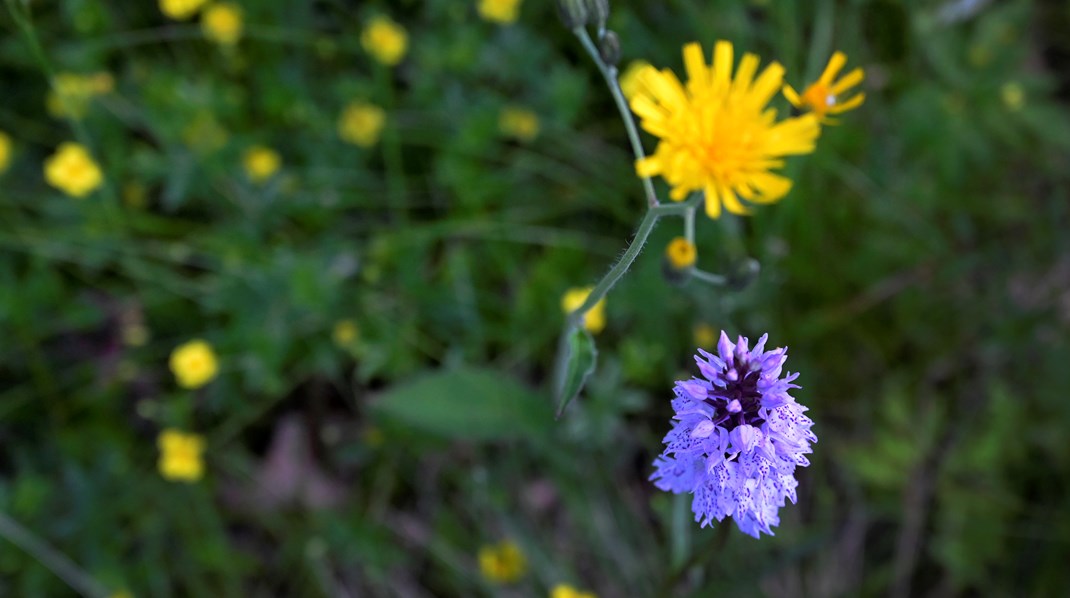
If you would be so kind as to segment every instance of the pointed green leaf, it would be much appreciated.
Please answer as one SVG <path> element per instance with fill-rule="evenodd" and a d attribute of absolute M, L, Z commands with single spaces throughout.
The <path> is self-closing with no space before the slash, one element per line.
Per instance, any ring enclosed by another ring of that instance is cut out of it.
<path fill-rule="evenodd" d="M 597 356 L 597 350 L 592 336 L 586 329 L 573 329 L 569 334 L 566 346 L 567 354 L 565 358 L 564 373 L 559 376 L 555 395 L 558 403 L 557 415 L 559 418 L 567 406 L 582 390 L 588 378 L 595 371 Z"/>

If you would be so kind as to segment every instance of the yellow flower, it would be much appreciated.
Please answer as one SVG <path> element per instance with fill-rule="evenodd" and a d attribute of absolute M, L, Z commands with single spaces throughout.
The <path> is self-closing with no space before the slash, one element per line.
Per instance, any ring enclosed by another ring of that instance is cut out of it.
<path fill-rule="evenodd" d="M 380 62 L 388 66 L 398 65 L 406 52 L 408 41 L 407 34 L 402 27 L 387 17 L 377 16 L 372 18 L 361 34 L 361 43 L 364 49 Z"/>
<path fill-rule="evenodd" d="M 605 314 L 605 298 L 603 297 L 584 315 L 584 324 L 586 329 L 595 335 L 604 329 L 606 321 Z M 583 305 L 593 288 L 594 287 L 586 287 L 584 288 L 573 288 L 568 290 L 562 298 L 561 304 L 563 312 L 567 315 L 571 313 Z"/>
<path fill-rule="evenodd" d="M 481 548 L 478 555 L 481 572 L 486 579 L 492 582 L 505 584 L 514 582 L 523 576 L 527 568 L 526 558 L 517 544 L 509 540 L 505 540 L 496 545 L 489 545 Z"/>
<path fill-rule="evenodd" d="M 67 72 L 62 72 L 55 75 L 52 81 L 52 87 L 46 98 L 46 107 L 50 114 L 57 118 L 69 118 L 82 119 L 88 111 L 91 101 L 95 96 L 110 93 L 114 88 L 114 78 L 110 73 L 100 72 L 89 75 L 84 75 Z"/>
<path fill-rule="evenodd" d="M 639 89 L 638 74 L 643 70 L 651 66 L 649 62 L 640 59 L 630 62 L 620 75 L 618 80 L 624 97 L 630 101 L 635 96 Z"/>
<path fill-rule="evenodd" d="M 46 160 L 44 167 L 45 180 L 52 186 L 75 198 L 83 198 L 103 184 L 103 175 L 98 165 L 94 161 L 85 147 L 76 143 L 66 142 L 59 146 L 56 152 Z"/>
<path fill-rule="evenodd" d="M 538 136 L 540 125 L 537 115 L 529 109 L 514 107 L 508 107 L 502 109 L 499 115 L 499 130 L 506 135 L 529 143 Z"/>
<path fill-rule="evenodd" d="M 552 590 L 550 594 L 550 598 L 597 598 L 596 594 L 589 592 L 582 592 L 567 584 L 557 584 Z"/>
<path fill-rule="evenodd" d="M 277 172 L 281 164 L 281 159 L 278 153 L 270 148 L 259 145 L 254 145 L 247 150 L 243 156 L 243 162 L 245 171 L 248 178 L 255 183 L 259 183 L 265 181 Z"/>
<path fill-rule="evenodd" d="M 375 145 L 378 141 L 385 122 L 386 114 L 384 110 L 376 105 L 360 101 L 355 101 L 347 105 L 340 116 L 337 127 L 340 138 L 344 141 L 366 148 Z"/>
<path fill-rule="evenodd" d="M 174 349 L 170 356 L 169 365 L 179 385 L 184 388 L 193 389 L 203 386 L 213 379 L 219 370 L 216 356 L 211 346 L 205 341 L 197 339 L 188 342 Z"/>
<path fill-rule="evenodd" d="M 0 130 L 0 173 L 6 172 L 10 164 L 12 152 L 12 141 L 10 136 L 4 132 Z"/>
<path fill-rule="evenodd" d="M 856 68 L 838 80 L 833 81 L 848 61 L 844 53 L 838 51 L 833 54 L 819 79 L 806 88 L 801 96 L 789 85 L 785 84 L 783 90 L 784 96 L 797 108 L 813 112 L 827 125 L 835 122 L 825 116 L 838 114 L 854 109 L 863 103 L 866 94 L 859 93 L 846 100 L 841 99 L 845 92 L 861 83 L 865 77 L 862 68 Z"/>
<path fill-rule="evenodd" d="M 202 30 L 206 38 L 221 45 L 230 46 L 236 44 L 241 37 L 243 29 L 243 20 L 241 8 L 231 3 L 221 2 L 209 6 L 202 14 L 201 23 Z"/>
<path fill-rule="evenodd" d="M 670 266 L 676 270 L 680 270 L 692 267 L 696 263 L 697 251 L 695 244 L 682 237 L 676 237 L 670 242 L 666 248 L 666 258 Z"/>
<path fill-rule="evenodd" d="M 350 346 L 357 339 L 359 331 L 354 321 L 346 318 L 335 323 L 332 330 L 332 339 L 337 346 L 345 348 Z"/>
<path fill-rule="evenodd" d="M 630 103 L 645 130 L 661 139 L 654 154 L 636 163 L 637 174 L 643 177 L 662 175 L 671 187 L 670 198 L 679 202 L 695 191 L 704 191 L 706 213 L 711 218 L 719 218 L 722 204 L 735 215 L 750 213 L 738 198 L 757 203 L 773 203 L 790 191 L 791 180 L 770 170 L 784 166 L 783 156 L 812 153 L 820 128 L 817 118 L 811 115 L 777 121 L 775 110 L 765 108 L 782 85 L 784 67 L 774 62 L 756 76 L 760 58 L 750 53 L 744 54 L 733 81 L 732 74 L 733 48 L 730 42 L 721 41 L 716 44 L 712 68 L 707 65 L 697 42 L 685 46 L 683 53 L 689 80 L 686 89 L 672 71 L 647 67 L 638 74 L 639 88 Z"/>
<path fill-rule="evenodd" d="M 1025 105 L 1025 93 L 1021 85 L 1016 82 L 1008 82 L 1001 86 L 1000 92 L 1003 103 L 1010 111 L 1018 111 Z M 0 158 L 0 163 L 2 163 L 2 158 Z"/>
<path fill-rule="evenodd" d="M 704 323 L 698 323 L 693 330 L 693 340 L 695 345 L 700 348 L 712 349 L 717 341 L 717 332 L 711 325 Z"/>
<path fill-rule="evenodd" d="M 204 466 L 203 461 L 204 442 L 202 437 L 196 434 L 189 434 L 170 428 L 162 431 L 158 437 L 157 442 L 160 453 L 158 461 L 158 470 L 165 479 L 172 481 L 194 482 L 200 479 L 203 475 Z"/>
<path fill-rule="evenodd" d="M 208 0 L 159 0 L 159 7 L 162 13 L 169 18 L 176 20 L 185 20 L 190 18 L 195 15 L 206 2 Z"/>
<path fill-rule="evenodd" d="M 517 20 L 519 7 L 521 0 L 479 0 L 477 8 L 479 15 L 485 20 L 505 24 L 513 23 Z"/>

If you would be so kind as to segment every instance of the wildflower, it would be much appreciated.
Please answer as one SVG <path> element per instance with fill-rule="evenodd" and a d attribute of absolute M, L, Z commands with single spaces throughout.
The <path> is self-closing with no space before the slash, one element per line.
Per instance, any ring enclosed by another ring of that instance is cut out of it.
<path fill-rule="evenodd" d="M 10 164 L 12 152 L 12 141 L 10 136 L 4 132 L 0 130 L 0 175 L 7 170 Z"/>
<path fill-rule="evenodd" d="M 406 31 L 399 25 L 387 17 L 377 16 L 372 18 L 361 34 L 361 43 L 364 49 L 383 65 L 394 66 L 400 62 L 407 50 L 408 40 Z"/>
<path fill-rule="evenodd" d="M 499 130 L 505 135 L 527 142 L 534 140 L 538 135 L 540 128 L 538 117 L 533 111 L 524 108 L 508 107 L 502 109 L 499 115 Z"/>
<path fill-rule="evenodd" d="M 234 46 L 242 36 L 243 26 L 243 18 L 241 8 L 234 4 L 222 2 L 210 5 L 203 13 L 201 21 L 202 31 L 206 38 L 216 43 L 226 46 Z"/>
<path fill-rule="evenodd" d="M 696 246 L 690 241 L 683 237 L 675 237 L 666 248 L 665 258 L 672 269 L 681 270 L 692 267 L 696 263 L 697 251 Z"/>
<path fill-rule="evenodd" d="M 158 470 L 165 479 L 172 481 L 194 482 L 202 478 L 204 468 L 202 455 L 204 448 L 204 442 L 202 437 L 196 434 L 188 434 L 175 429 L 168 428 L 162 431 L 158 437 L 157 442 L 160 453 L 158 461 Z"/>
<path fill-rule="evenodd" d="M 618 81 L 622 92 L 625 98 L 630 101 L 636 95 L 639 90 L 639 85 L 638 76 L 640 72 L 652 66 L 649 62 L 640 59 L 632 61 L 628 65 L 619 76 Z"/>
<path fill-rule="evenodd" d="M 44 167 L 45 180 L 51 185 L 59 189 L 68 195 L 77 198 L 82 198 L 101 186 L 103 179 L 103 175 L 99 167 L 84 146 L 71 142 L 62 143 L 55 153 L 46 160 Z"/>
<path fill-rule="evenodd" d="M 589 310 L 584 314 L 584 325 L 587 330 L 594 334 L 601 332 L 605 326 L 605 298 L 603 297 Z M 582 306 L 593 289 L 593 287 L 586 287 L 584 288 L 573 288 L 568 290 L 564 295 L 561 302 L 562 309 L 566 315 L 570 314 Z"/>
<path fill-rule="evenodd" d="M 80 119 L 84 117 L 88 111 L 92 99 L 96 96 L 110 93 L 114 88 L 114 78 L 110 73 L 100 72 L 88 75 L 66 72 L 56 74 L 52 81 L 52 86 L 46 98 L 46 108 L 51 115 L 57 118 L 67 118 Z"/>
<path fill-rule="evenodd" d="M 1007 108 L 1012 111 L 1018 111 L 1025 105 L 1025 93 L 1021 85 L 1016 82 L 1008 82 L 1001 86 L 1000 92 L 1002 101 Z"/>
<path fill-rule="evenodd" d="M 698 347 L 712 347 L 717 339 L 715 328 L 706 323 L 699 323 L 694 326 L 693 331 L 693 338 L 694 344 Z"/>
<path fill-rule="evenodd" d="M 843 94 L 863 81 L 865 72 L 860 68 L 856 68 L 837 81 L 833 81 L 847 62 L 846 54 L 836 51 L 830 59 L 824 71 L 817 81 L 808 86 L 800 96 L 790 85 L 785 84 L 783 90 L 784 96 L 797 108 L 811 111 L 827 124 L 835 123 L 825 115 L 835 115 L 854 109 L 863 103 L 866 94 L 859 93 L 846 100 L 840 100 Z"/>
<path fill-rule="evenodd" d="M 496 545 L 483 546 L 479 551 L 478 558 L 481 571 L 486 579 L 492 582 L 505 584 L 514 582 L 525 574 L 527 567 L 526 558 L 517 544 L 509 540 L 505 540 Z"/>
<path fill-rule="evenodd" d="M 557 584 L 551 591 L 550 598 L 597 598 L 596 594 L 589 592 L 582 592 L 567 584 Z"/>
<path fill-rule="evenodd" d="M 268 179 L 277 172 L 281 164 L 281 159 L 278 153 L 272 149 L 261 145 L 254 145 L 245 152 L 243 158 L 243 164 L 247 176 L 253 183 L 260 183 Z"/>
<path fill-rule="evenodd" d="M 664 438 L 665 450 L 655 461 L 656 472 L 650 477 L 658 488 L 675 493 L 693 493 L 692 510 L 703 527 L 732 516 L 740 530 L 756 538 L 763 532 L 772 535 L 771 528 L 779 524 L 778 511 L 787 498 L 796 503 L 794 468 L 810 464 L 804 454 L 812 452 L 810 444 L 818 439 L 810 429 L 814 423 L 802 413 L 808 409 L 797 403 L 789 393 L 798 374 L 780 375 L 787 357 L 785 348 L 763 351 L 768 335 L 763 335 L 751 351 L 747 338 L 740 337 L 734 346 L 722 331 L 715 356 L 701 349 L 695 359 L 704 379 L 694 378 L 676 383 L 672 405 L 676 415 L 672 430 Z"/>
<path fill-rule="evenodd" d="M 340 116 L 337 127 L 339 136 L 342 140 L 364 148 L 374 146 L 378 141 L 385 123 L 386 114 L 383 109 L 373 104 L 361 101 L 354 101 L 347 105 Z"/>
<path fill-rule="evenodd" d="M 332 338 L 335 344 L 340 347 L 348 347 L 358 338 L 358 329 L 354 321 L 346 318 L 335 323 L 332 330 Z"/>
<path fill-rule="evenodd" d="M 174 349 L 170 356 L 169 365 L 179 385 L 184 388 L 193 389 L 203 386 L 213 379 L 216 375 L 218 370 L 217 358 L 211 346 L 205 341 L 197 339 L 188 342 Z"/>
<path fill-rule="evenodd" d="M 477 8 L 480 17 L 488 21 L 504 24 L 514 23 L 517 20 L 519 7 L 521 0 L 479 0 Z"/>
<path fill-rule="evenodd" d="M 190 18 L 195 15 L 206 2 L 208 0 L 159 0 L 159 7 L 162 13 L 169 18 L 176 20 L 185 20 Z"/>
<path fill-rule="evenodd" d="M 654 154 L 636 162 L 637 173 L 643 177 L 662 175 L 671 187 L 670 198 L 678 202 L 694 191 L 704 191 L 706 213 L 711 218 L 719 218 L 722 204 L 733 214 L 746 214 L 749 210 L 740 202 L 739 197 L 754 203 L 772 203 L 783 197 L 791 187 L 791 180 L 771 171 L 784 165 L 783 157 L 813 152 L 820 128 L 817 118 L 809 115 L 777 121 L 775 111 L 765 107 L 781 87 L 784 68 L 775 62 L 756 75 L 760 58 L 750 53 L 744 54 L 733 81 L 732 74 L 733 48 L 731 42 L 721 41 L 716 44 L 712 68 L 707 65 L 698 44 L 688 44 L 682 51 L 689 80 L 685 88 L 671 71 L 646 67 L 637 74 L 639 87 L 629 104 L 640 119 L 643 128 L 661 139 Z"/>

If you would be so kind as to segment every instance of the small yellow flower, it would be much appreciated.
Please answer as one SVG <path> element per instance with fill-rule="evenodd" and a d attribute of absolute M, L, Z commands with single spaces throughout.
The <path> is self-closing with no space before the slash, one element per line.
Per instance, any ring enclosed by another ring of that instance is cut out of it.
<path fill-rule="evenodd" d="M 340 116 L 337 127 L 340 138 L 344 141 L 366 148 L 375 145 L 378 141 L 385 123 L 386 115 L 385 111 L 376 105 L 360 101 L 354 101 L 347 105 Z"/>
<path fill-rule="evenodd" d="M 521 0 L 479 0 L 477 8 L 479 14 L 484 20 L 504 24 L 514 23 L 517 19 Z"/>
<path fill-rule="evenodd" d="M 844 53 L 838 51 L 833 54 L 819 79 L 807 87 L 801 96 L 789 85 L 784 84 L 783 95 L 797 108 L 813 112 L 827 125 L 835 122 L 825 116 L 838 114 L 854 109 L 863 103 L 866 94 L 859 93 L 846 100 L 840 99 L 848 90 L 860 84 L 865 77 L 862 68 L 855 68 L 837 81 L 833 81 L 848 61 Z"/>
<path fill-rule="evenodd" d="M 84 117 L 88 111 L 92 99 L 96 96 L 110 93 L 114 88 L 114 78 L 110 73 L 100 72 L 88 75 L 66 72 L 62 72 L 55 75 L 52 81 L 52 86 L 46 98 L 46 108 L 51 115 L 57 118 L 67 118 L 80 119 Z"/>
<path fill-rule="evenodd" d="M 597 598 L 596 594 L 589 592 L 582 592 L 567 584 L 557 584 L 552 590 L 550 594 L 550 598 Z"/>
<path fill-rule="evenodd" d="M 221 2 L 210 5 L 202 14 L 201 25 L 203 33 L 208 40 L 226 46 L 231 46 L 237 43 L 242 36 L 243 28 L 243 16 L 240 7 L 231 3 Z"/>
<path fill-rule="evenodd" d="M 1016 82 L 1008 82 L 1001 86 L 1000 92 L 1002 101 L 1008 109 L 1015 112 L 1021 110 L 1025 103 L 1025 94 L 1024 90 L 1020 84 Z"/>
<path fill-rule="evenodd" d="M 159 7 L 162 13 L 169 18 L 176 20 L 185 20 L 190 18 L 196 14 L 206 2 L 208 0 L 159 0 Z"/>
<path fill-rule="evenodd" d="M 4 132 L 0 130 L 0 175 L 7 170 L 10 164 L 12 153 L 12 141 L 10 136 Z"/>
<path fill-rule="evenodd" d="M 697 251 L 695 244 L 682 237 L 676 237 L 667 245 L 665 254 L 669 264 L 674 269 L 681 270 L 691 267 L 696 263 Z"/>
<path fill-rule="evenodd" d="M 514 107 L 508 107 L 502 109 L 499 115 L 499 130 L 505 135 L 527 142 L 534 140 L 539 135 L 540 125 L 537 115 L 529 109 Z"/>
<path fill-rule="evenodd" d="M 370 21 L 361 34 L 361 43 L 364 49 L 383 65 L 393 66 L 399 63 L 405 54 L 408 46 L 408 39 L 406 31 L 399 25 L 387 17 L 383 16 L 375 16 Z"/>
<path fill-rule="evenodd" d="M 711 325 L 704 323 L 698 323 L 693 330 L 693 340 L 695 345 L 700 348 L 712 349 L 717 341 L 717 332 Z"/>
<path fill-rule="evenodd" d="M 160 453 L 158 461 L 158 470 L 165 479 L 172 481 L 195 482 L 202 478 L 204 467 L 203 459 L 204 443 L 203 438 L 197 434 L 187 433 L 174 429 L 169 428 L 164 430 L 159 434 L 157 442 Z"/>
<path fill-rule="evenodd" d="M 255 183 L 260 183 L 268 179 L 276 173 L 281 165 L 281 159 L 278 153 L 270 148 L 259 145 L 254 145 L 247 150 L 243 156 L 243 163 L 246 174 L 249 179 Z"/>
<path fill-rule="evenodd" d="M 332 339 L 337 346 L 344 348 L 351 346 L 353 342 L 357 339 L 359 332 L 356 324 L 353 320 L 345 319 L 335 323 L 332 330 Z"/>
<path fill-rule="evenodd" d="M 629 101 L 635 96 L 639 89 L 639 79 L 638 74 L 645 69 L 651 67 L 649 62 L 640 59 L 630 62 L 620 75 L 618 80 L 624 97 Z"/>
<path fill-rule="evenodd" d="M 636 173 L 642 177 L 661 176 L 671 185 L 670 200 L 681 201 L 693 192 L 704 191 L 706 215 L 715 219 L 720 216 L 722 205 L 734 214 L 749 214 L 740 199 L 755 203 L 772 203 L 782 198 L 791 189 L 791 180 L 772 171 L 784 166 L 784 157 L 812 153 L 820 130 L 818 119 L 813 114 L 777 121 L 775 111 L 766 107 L 782 86 L 784 68 L 775 62 L 758 73 L 760 61 L 755 54 L 745 53 L 733 78 L 733 45 L 721 40 L 715 47 L 712 66 L 708 65 L 699 44 L 688 44 L 683 51 L 688 81 L 685 87 L 672 71 L 646 67 L 638 73 L 638 88 L 630 102 L 644 129 L 660 139 L 654 154 L 636 162 Z"/>
<path fill-rule="evenodd" d="M 509 540 L 505 540 L 496 545 L 488 545 L 481 548 L 478 555 L 479 564 L 482 574 L 487 580 L 495 583 L 506 584 L 514 582 L 519 579 L 525 574 L 527 567 L 526 558 L 517 544 Z"/>
<path fill-rule="evenodd" d="M 68 195 L 77 198 L 83 198 L 103 184 L 103 176 L 102 172 L 85 147 L 77 143 L 65 142 L 59 146 L 56 152 L 46 160 L 44 167 L 45 180 L 51 185 L 59 189 Z"/>
<path fill-rule="evenodd" d="M 606 323 L 605 310 L 605 298 L 603 297 L 584 315 L 584 325 L 587 330 L 594 334 L 601 332 L 604 328 Z M 573 288 L 568 290 L 562 298 L 561 304 L 563 312 L 567 315 L 571 313 L 583 305 L 583 304 L 594 287 L 586 287 L 584 288 Z"/>
<path fill-rule="evenodd" d="M 218 365 L 216 356 L 211 346 L 205 341 L 197 339 L 188 342 L 174 349 L 170 356 L 169 365 L 180 387 L 194 389 L 205 385 L 217 375 Z"/>

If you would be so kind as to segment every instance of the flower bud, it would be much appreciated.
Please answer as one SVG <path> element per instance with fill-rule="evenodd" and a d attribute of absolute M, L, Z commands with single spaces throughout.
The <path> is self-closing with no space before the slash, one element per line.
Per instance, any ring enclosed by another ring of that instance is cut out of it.
<path fill-rule="evenodd" d="M 609 15 L 609 0 L 584 0 L 589 14 L 589 22 L 597 26 L 600 31 L 604 28 Z"/>
<path fill-rule="evenodd" d="M 680 286 L 686 283 L 690 277 L 690 272 L 695 263 L 697 251 L 693 243 L 682 237 L 676 237 L 667 245 L 662 263 L 662 271 L 665 278 L 669 283 Z"/>
<path fill-rule="evenodd" d="M 619 37 L 612 31 L 606 31 L 599 43 L 599 51 L 602 61 L 608 66 L 616 66 L 620 59 L 621 54 Z"/>
<path fill-rule="evenodd" d="M 559 16 L 566 27 L 570 29 L 575 29 L 586 25 L 589 17 L 589 11 L 585 0 L 557 0 L 557 7 Z"/>

